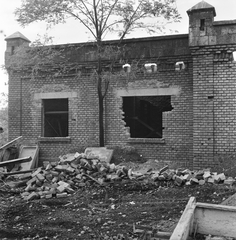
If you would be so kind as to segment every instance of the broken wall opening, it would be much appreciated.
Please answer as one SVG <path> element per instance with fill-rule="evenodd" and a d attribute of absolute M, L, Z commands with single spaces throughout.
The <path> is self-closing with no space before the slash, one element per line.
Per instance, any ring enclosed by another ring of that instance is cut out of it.
<path fill-rule="evenodd" d="M 170 111 L 174 108 L 171 105 L 171 96 L 129 96 L 127 97 L 123 97 L 123 105 L 124 119 L 126 126 L 130 128 L 130 138 L 163 138 L 163 112 Z"/>
<path fill-rule="evenodd" d="M 68 135 L 68 98 L 65 98 L 61 99 L 43 99 L 43 128 L 43 136 L 46 137 L 67 137 Z"/>

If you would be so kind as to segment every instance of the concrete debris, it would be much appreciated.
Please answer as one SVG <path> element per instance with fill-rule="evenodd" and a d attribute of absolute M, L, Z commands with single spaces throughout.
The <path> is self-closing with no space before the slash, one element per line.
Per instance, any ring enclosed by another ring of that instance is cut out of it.
<path fill-rule="evenodd" d="M 162 168 L 158 171 L 154 171 L 150 170 L 145 172 L 141 171 L 133 171 L 124 166 L 118 165 L 101 160 L 97 158 L 91 158 L 91 153 L 87 158 L 87 155 L 83 153 L 77 153 L 73 154 L 69 154 L 59 157 L 59 162 L 45 162 L 43 167 L 39 167 L 31 173 L 18 174 L 14 176 L 19 181 L 24 181 L 25 186 L 21 194 L 22 198 L 28 201 L 30 200 L 42 198 L 50 198 L 54 197 L 58 198 L 62 198 L 74 193 L 79 188 L 88 186 L 93 183 L 103 186 L 113 182 L 118 182 L 124 179 L 128 180 L 143 181 L 147 179 L 153 182 L 162 181 L 171 181 L 178 186 L 187 185 L 221 184 L 232 185 L 235 183 L 235 179 L 231 177 L 226 177 L 224 173 L 217 174 L 216 172 L 212 172 L 208 169 L 197 171 L 191 171 L 188 169 L 175 169 L 177 170 L 169 169 L 168 165 Z"/>

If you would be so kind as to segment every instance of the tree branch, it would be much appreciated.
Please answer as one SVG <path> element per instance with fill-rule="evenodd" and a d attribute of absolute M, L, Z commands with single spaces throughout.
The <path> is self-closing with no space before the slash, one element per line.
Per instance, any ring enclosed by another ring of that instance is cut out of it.
<path fill-rule="evenodd" d="M 94 33 L 92 29 L 87 25 L 89 24 L 87 24 L 79 17 L 75 14 L 66 10 L 64 11 L 66 12 L 72 16 L 78 19 L 91 33 L 94 37 L 96 40 L 97 38 L 97 37 Z"/>
<path fill-rule="evenodd" d="M 104 28 L 109 29 L 106 27 L 107 23 L 108 20 L 111 15 L 111 14 L 115 7 L 118 1 L 119 0 L 115 0 L 115 1 L 110 10 L 108 13 L 103 26 L 102 29 L 102 31 L 100 32 L 104 33 L 104 31 L 105 33 Z"/>

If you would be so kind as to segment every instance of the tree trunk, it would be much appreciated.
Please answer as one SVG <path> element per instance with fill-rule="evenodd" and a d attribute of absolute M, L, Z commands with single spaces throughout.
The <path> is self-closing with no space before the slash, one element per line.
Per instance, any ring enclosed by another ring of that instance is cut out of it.
<path fill-rule="evenodd" d="M 104 98 L 102 91 L 102 66 L 101 51 L 102 43 L 100 39 L 97 41 L 98 51 L 98 57 L 97 61 L 98 65 L 97 72 L 97 89 L 99 105 L 99 145 L 100 147 L 104 147 L 105 143 L 104 138 L 104 105 L 103 107 L 104 100 L 103 102 Z"/>
<path fill-rule="evenodd" d="M 104 147 L 105 143 L 104 142 L 104 117 L 103 119 L 104 113 L 103 98 L 101 90 L 102 90 L 101 87 L 101 78 L 99 75 L 98 84 L 98 91 L 99 107 L 99 145 L 100 147 Z"/>

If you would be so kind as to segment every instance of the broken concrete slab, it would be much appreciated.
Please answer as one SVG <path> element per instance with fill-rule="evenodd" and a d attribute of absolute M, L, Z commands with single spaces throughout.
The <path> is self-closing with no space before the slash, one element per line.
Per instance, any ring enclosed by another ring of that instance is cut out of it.
<path fill-rule="evenodd" d="M 113 151 L 112 149 L 108 149 L 105 147 L 88 147 L 90 148 L 86 148 L 85 153 L 85 154 L 88 160 L 89 159 L 96 159 L 96 158 L 100 160 L 100 161 L 104 161 L 108 163 L 110 163 L 113 153 Z"/>

